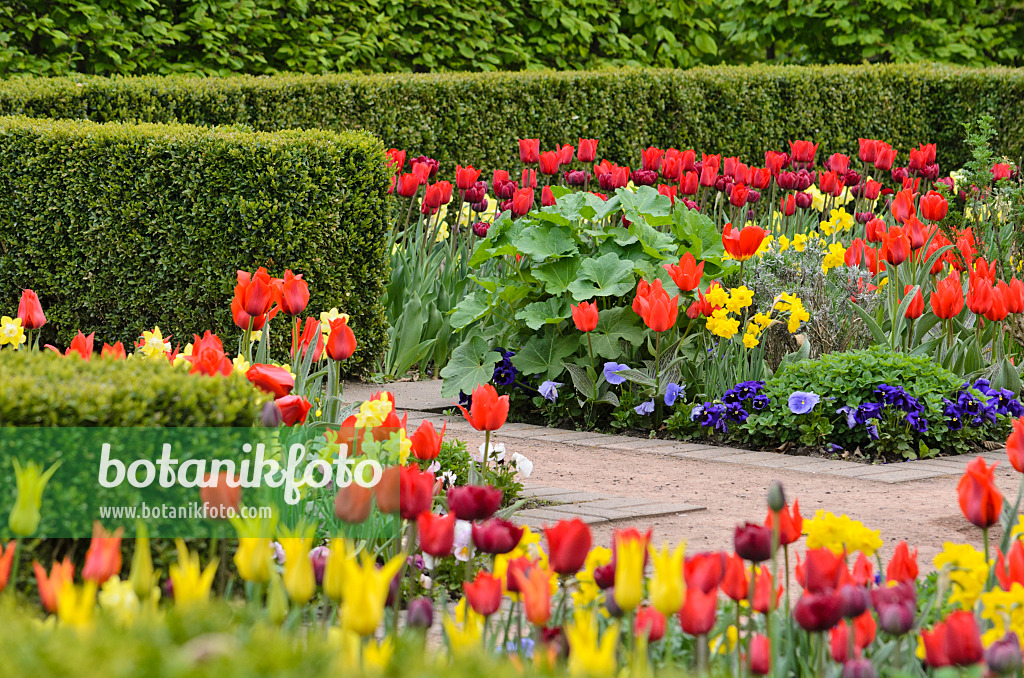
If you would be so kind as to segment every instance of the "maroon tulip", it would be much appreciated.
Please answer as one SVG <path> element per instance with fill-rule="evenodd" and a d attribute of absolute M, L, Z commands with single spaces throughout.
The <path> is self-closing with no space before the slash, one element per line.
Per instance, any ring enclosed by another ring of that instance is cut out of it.
<path fill-rule="evenodd" d="M 888 633 L 895 635 L 903 635 L 912 629 L 916 607 L 916 591 L 913 585 L 905 582 L 894 586 L 873 589 L 871 593 L 872 603 L 877 613 L 879 627 Z"/>
<path fill-rule="evenodd" d="M 508 553 L 518 545 L 523 533 L 523 529 L 508 521 L 500 518 L 494 518 L 482 523 L 474 523 L 472 527 L 472 538 L 477 549 L 484 553 L 497 554 Z"/>
<path fill-rule="evenodd" d="M 842 608 L 840 596 L 834 592 L 822 593 L 811 593 L 807 592 L 801 597 L 793 609 L 793 615 L 798 624 L 806 631 L 815 632 L 825 631 L 835 626 L 842 617 Z"/>
<path fill-rule="evenodd" d="M 472 486 L 468 485 L 449 488 L 447 496 L 449 509 L 458 519 L 471 521 L 488 519 L 500 508 L 503 494 L 500 489 L 488 486 Z"/>
<path fill-rule="evenodd" d="M 772 530 L 762 525 L 748 522 L 741 526 L 737 526 L 734 533 L 734 545 L 736 553 L 744 559 L 753 562 L 762 562 L 771 557 Z"/>

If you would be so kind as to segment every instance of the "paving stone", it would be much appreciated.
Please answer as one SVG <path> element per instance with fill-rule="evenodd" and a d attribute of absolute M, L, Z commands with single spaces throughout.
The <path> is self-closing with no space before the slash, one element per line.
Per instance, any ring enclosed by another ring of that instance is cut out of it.
<path fill-rule="evenodd" d="M 578 439 L 571 442 L 572 445 L 588 447 L 603 447 L 608 444 L 613 442 L 617 437 L 609 435 L 591 434 L 590 437 Z"/>
<path fill-rule="evenodd" d="M 552 495 L 565 494 L 566 490 L 563 488 L 558 488 L 543 486 L 525 486 L 523 490 L 523 495 L 527 497 L 542 498 L 547 497 Z"/>
<path fill-rule="evenodd" d="M 861 468 L 865 465 L 859 463 L 839 460 L 830 460 L 807 458 L 807 460 L 804 465 L 788 467 L 787 470 L 817 474 L 827 474 L 834 471 L 838 471 L 846 469 Z"/>
<path fill-rule="evenodd" d="M 807 457 L 794 455 L 789 455 L 782 453 L 767 453 L 773 454 L 775 458 L 757 462 L 753 462 L 752 465 L 761 467 L 774 468 L 798 469 L 804 467 L 812 468 L 817 465 L 818 460 L 812 459 Z M 819 460 L 823 463 L 827 463 L 827 460 Z"/>
<path fill-rule="evenodd" d="M 907 462 L 901 465 L 908 469 L 921 469 L 942 472 L 948 475 L 954 475 L 962 473 L 965 469 L 968 460 L 944 459 L 932 459 Z"/>
<path fill-rule="evenodd" d="M 643 439 L 626 437 L 622 436 L 619 441 L 614 441 L 601 446 L 608 449 L 624 450 L 628 451 L 635 450 L 652 450 L 659 447 L 674 446 L 676 441 L 669 441 L 658 439 Z"/>
<path fill-rule="evenodd" d="M 878 474 L 886 473 L 888 470 L 884 466 L 863 464 L 853 464 L 852 466 L 835 471 L 831 471 L 826 474 L 842 477 L 867 477 Z"/>
<path fill-rule="evenodd" d="M 639 497 L 634 498 L 624 497 L 613 497 L 587 502 L 588 508 L 609 509 L 619 509 L 657 503 L 653 500 Z"/>
<path fill-rule="evenodd" d="M 940 477 L 946 474 L 937 471 L 927 470 L 902 469 L 898 470 L 894 469 L 885 473 L 874 475 L 864 476 L 864 479 L 874 481 L 888 483 L 896 483 Z"/>
<path fill-rule="evenodd" d="M 764 452 L 747 452 L 740 454 L 726 456 L 718 460 L 724 463 L 743 464 L 755 465 L 761 462 L 768 462 L 779 459 L 780 453 Z"/>
<path fill-rule="evenodd" d="M 597 493 L 571 490 L 564 490 L 560 493 L 554 493 L 543 495 L 545 500 L 564 504 L 593 501 L 607 498 L 607 495 Z"/>
<path fill-rule="evenodd" d="M 707 507 L 682 503 L 660 502 L 654 503 L 637 507 L 632 507 L 628 510 L 632 512 L 635 517 L 648 517 L 673 514 L 686 513 L 706 510 Z"/>
<path fill-rule="evenodd" d="M 502 438 L 523 439 L 530 439 L 536 437 L 538 431 L 544 430 L 543 427 L 532 426 L 528 428 L 506 431 L 503 429 L 492 433 L 492 440 L 500 441 Z"/>
<path fill-rule="evenodd" d="M 726 447 L 710 446 L 703 446 L 699 449 L 680 453 L 675 456 L 691 459 L 711 460 L 712 461 L 731 456 L 734 456 L 748 453 L 749 451 Z"/>
<path fill-rule="evenodd" d="M 532 509 L 521 511 L 514 515 L 516 520 L 527 520 L 534 524 L 534 521 L 540 521 L 539 527 L 545 524 L 549 525 L 562 520 L 569 520 L 575 517 L 588 524 L 595 524 L 605 522 L 609 519 L 599 516 L 581 513 L 577 511 L 563 510 L 568 507 L 543 507 L 545 508 Z"/>
<path fill-rule="evenodd" d="M 571 442 L 575 440 L 581 440 L 591 438 L 593 434 L 589 432 L 559 430 L 559 432 L 548 434 L 537 434 L 531 438 L 537 440 L 544 442 Z"/>
<path fill-rule="evenodd" d="M 684 456 L 685 453 L 709 449 L 707 445 L 695 443 L 689 443 L 677 442 L 671 449 L 667 449 L 666 453 L 676 456 Z"/>

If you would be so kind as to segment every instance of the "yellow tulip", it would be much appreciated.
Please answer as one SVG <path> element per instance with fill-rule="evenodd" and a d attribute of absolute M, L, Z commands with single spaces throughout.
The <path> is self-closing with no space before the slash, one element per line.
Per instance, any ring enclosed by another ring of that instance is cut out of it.
<path fill-rule="evenodd" d="M 617 623 L 610 624 L 603 636 L 599 636 L 598 625 L 592 609 L 584 609 L 575 611 L 573 624 L 566 625 L 565 630 L 570 649 L 568 667 L 569 675 L 575 678 L 583 676 L 597 677 L 614 675 L 617 667 L 616 650 L 619 629 Z M 621 557 L 621 551 L 617 551 L 618 557 Z"/>
<path fill-rule="evenodd" d="M 392 636 L 388 636 L 378 644 L 372 642 L 367 644 L 364 649 L 364 668 L 373 670 L 375 672 L 381 672 L 390 665 L 395 649 Z"/>
<path fill-rule="evenodd" d="M 129 578 L 134 592 L 139 601 L 147 600 L 151 597 L 155 587 L 158 587 L 159 579 L 158 573 L 154 573 L 150 547 L 150 542 L 145 524 L 140 522 L 137 528 L 137 533 Z"/>
<path fill-rule="evenodd" d="M 651 605 L 665 616 L 670 617 L 679 611 L 683 604 L 685 592 L 685 585 L 683 577 L 683 559 L 685 551 L 685 542 L 680 542 L 673 551 L 665 544 L 660 551 L 651 547 L 650 553 L 654 569 L 654 574 L 649 583 L 649 593 Z"/>
<path fill-rule="evenodd" d="M 624 538 L 619 534 L 616 538 L 616 565 L 614 583 L 614 599 L 619 608 L 625 612 L 630 612 L 640 604 L 643 595 L 642 586 L 646 541 L 638 538 Z"/>
<path fill-rule="evenodd" d="M 183 540 L 177 539 L 176 544 L 178 555 L 178 562 L 170 565 L 169 573 L 173 586 L 175 605 L 183 609 L 205 604 L 209 599 L 210 591 L 215 573 L 218 566 L 218 559 L 213 559 L 205 569 L 201 568 L 200 559 L 198 553 L 190 553 Z"/>
<path fill-rule="evenodd" d="M 343 628 L 353 631 L 364 637 L 371 635 L 375 632 L 383 617 L 383 611 L 391 581 L 399 570 L 406 557 L 405 554 L 399 554 L 386 563 L 381 570 L 377 568 L 373 557 L 364 552 L 361 556 L 361 563 L 357 565 L 355 559 L 347 559 L 343 582 L 341 618 Z"/>
<path fill-rule="evenodd" d="M 283 583 L 280 576 L 275 572 L 270 582 L 267 605 L 268 612 L 271 622 L 276 625 L 282 624 L 285 620 L 287 616 L 289 607 L 287 594 Z"/>
<path fill-rule="evenodd" d="M 88 581 L 79 586 L 71 585 L 64 586 L 58 594 L 58 602 L 57 617 L 61 624 L 79 628 L 87 628 L 92 625 L 96 600 L 97 587 L 95 582 Z"/>
<path fill-rule="evenodd" d="M 462 656 L 476 652 L 480 650 L 484 626 L 482 618 L 470 616 L 462 626 L 457 625 L 451 618 L 446 616 L 443 623 L 447 639 L 453 656 Z"/>
<path fill-rule="evenodd" d="M 329 553 L 325 566 L 322 584 L 324 592 L 331 600 L 339 604 L 341 603 L 344 589 L 344 580 L 346 572 L 347 551 L 345 539 L 333 539 L 330 544 Z"/>
<path fill-rule="evenodd" d="M 243 580 L 258 584 L 264 584 L 270 581 L 273 552 L 271 545 L 271 536 L 276 530 L 276 516 L 269 518 L 256 518 L 242 519 L 236 516 L 230 520 L 239 538 L 239 545 L 233 558 L 233 562 Z"/>
<path fill-rule="evenodd" d="M 53 465 L 44 472 L 41 466 L 31 461 L 22 466 L 16 457 L 13 461 L 16 485 L 16 497 L 14 506 L 9 516 L 8 526 L 16 536 L 26 537 L 32 535 L 37 529 L 41 518 L 40 511 L 43 491 L 60 464 L 59 462 Z"/>
<path fill-rule="evenodd" d="M 302 605 L 308 602 L 314 594 L 316 587 L 315 576 L 312 562 L 308 556 L 313 542 L 311 537 L 290 536 L 279 538 L 286 555 L 284 570 L 284 585 L 290 599 L 297 604 Z"/>

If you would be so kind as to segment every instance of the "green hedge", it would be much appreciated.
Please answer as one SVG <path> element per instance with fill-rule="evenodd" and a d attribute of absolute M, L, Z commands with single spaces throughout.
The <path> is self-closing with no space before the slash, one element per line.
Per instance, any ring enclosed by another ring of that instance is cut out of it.
<path fill-rule="evenodd" d="M 49 320 L 42 339 L 65 347 L 77 331 L 96 332 L 97 342 L 121 340 L 127 345 L 155 324 L 182 346 L 207 329 L 218 333 L 232 352 L 240 332 L 233 324 L 230 309 L 236 270 L 265 266 L 278 277 L 289 267 L 310 283 L 310 314 L 336 307 L 350 314 L 360 347 L 344 368 L 349 375 L 365 372 L 386 347 L 386 320 L 380 299 L 388 272 L 385 214 L 388 180 L 381 143 L 366 133 L 317 131 L 253 132 L 238 128 L 61 121 L 9 117 L 0 119 L 0 308 L 12 316 L 22 288 L 33 288 L 39 295 Z M 280 345 L 288 339 L 287 323 L 282 317 L 271 323 Z"/>
<path fill-rule="evenodd" d="M 0 350 L 0 384 L 0 426 L 93 426 L 114 427 L 163 426 L 186 427 L 248 427 L 258 422 L 262 404 L 267 398 L 236 371 L 228 376 L 209 377 L 189 374 L 183 366 L 173 367 L 166 360 L 134 359 L 124 360 L 102 359 L 97 355 L 90 361 L 43 352 Z"/>
<path fill-rule="evenodd" d="M 995 117 L 998 150 L 1015 158 L 1024 152 L 1024 71 L 1009 69 L 972 69 L 931 65 L 804 67 L 705 67 L 688 70 L 642 70 L 425 75 L 231 77 L 218 80 L 177 77 L 105 78 L 85 77 L 14 80 L 0 83 L 0 113 L 113 120 L 172 121 L 206 125 L 241 124 L 268 131 L 295 127 L 369 130 L 391 145 L 436 157 L 450 174 L 456 162 L 489 169 L 518 166 L 518 137 L 539 137 L 545 148 L 583 136 L 600 138 L 599 155 L 635 165 L 641 148 L 651 144 L 738 155 L 749 162 L 763 162 L 763 150 L 786 147 L 787 139 L 806 138 L 820 142 L 822 149 L 856 154 L 858 137 L 880 137 L 905 150 L 924 141 L 939 144 L 939 164 L 953 169 L 967 160 L 961 124 L 987 112 Z"/>

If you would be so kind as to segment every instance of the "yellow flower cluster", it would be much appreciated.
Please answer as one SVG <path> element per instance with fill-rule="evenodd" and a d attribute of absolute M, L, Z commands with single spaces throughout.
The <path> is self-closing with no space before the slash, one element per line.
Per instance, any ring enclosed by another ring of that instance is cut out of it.
<path fill-rule="evenodd" d="M 848 231 L 854 226 L 854 218 L 843 209 L 833 209 L 830 213 L 830 218 L 820 224 L 821 230 L 827 235 L 831 236 L 837 233 Z"/>
<path fill-rule="evenodd" d="M 798 331 L 801 323 L 808 321 L 810 318 L 809 313 L 806 311 L 800 298 L 790 293 L 781 293 L 774 306 L 775 310 L 785 313 L 788 312 L 789 316 L 787 329 L 790 333 L 794 333 Z"/>
<path fill-rule="evenodd" d="M 151 331 L 144 331 L 135 353 L 147 358 L 164 358 L 167 353 L 171 351 L 171 343 L 163 338 L 160 328 L 157 326 Z"/>
<path fill-rule="evenodd" d="M 807 545 L 808 549 L 827 548 L 837 554 L 859 551 L 870 558 L 883 544 L 879 530 L 870 530 L 861 523 L 852 519 L 845 515 L 837 516 L 830 512 L 818 510 L 813 519 L 805 520 L 803 524 L 803 531 L 807 536 Z"/>
<path fill-rule="evenodd" d="M 944 541 L 943 551 L 936 555 L 933 561 L 935 567 L 949 580 L 951 587 L 949 603 L 958 605 L 965 610 L 972 610 L 983 590 L 989 574 L 989 569 L 983 552 L 967 544 L 956 544 Z"/>
<path fill-rule="evenodd" d="M 744 286 L 734 288 L 728 293 L 721 287 L 717 285 L 710 288 L 705 298 L 710 304 L 722 307 L 715 311 L 707 321 L 707 328 L 712 334 L 724 338 L 731 338 L 739 331 L 740 323 L 738 319 L 734 318 L 731 314 L 740 312 L 751 305 L 753 297 L 753 292 Z"/>
<path fill-rule="evenodd" d="M 355 416 L 355 427 L 375 427 L 381 425 L 391 412 L 393 407 L 391 401 L 383 394 L 379 394 L 376 398 L 369 400 L 363 402 Z"/>
<path fill-rule="evenodd" d="M 828 247 L 827 253 L 822 262 L 822 273 L 827 274 L 830 269 L 843 266 L 845 265 L 845 260 L 846 248 L 840 243 L 830 243 Z"/>
<path fill-rule="evenodd" d="M 980 596 L 982 607 L 981 618 L 992 623 L 992 627 L 982 635 L 982 642 L 986 647 L 1005 636 L 1008 631 L 1013 631 L 1020 640 L 1024 639 L 1024 586 L 1014 582 L 1009 591 L 997 588 Z"/>

